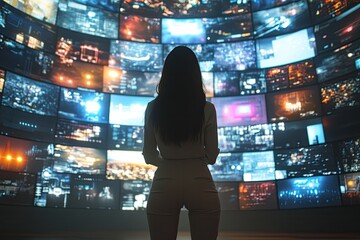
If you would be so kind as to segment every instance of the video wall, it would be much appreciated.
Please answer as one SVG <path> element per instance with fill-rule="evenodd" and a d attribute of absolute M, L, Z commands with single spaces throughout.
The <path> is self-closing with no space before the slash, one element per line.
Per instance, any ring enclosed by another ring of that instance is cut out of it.
<path fill-rule="evenodd" d="M 286 0 L 282 1 L 268 0 L 147 1 L 141 0 L 0 0 L 0 204 L 40 207 L 145 210 L 152 181 L 156 168 L 145 163 L 142 155 L 144 112 L 148 102 L 154 99 L 164 60 L 169 52 L 177 45 L 187 45 L 197 54 L 207 97 L 217 108 L 220 155 L 215 164 L 209 166 L 219 194 L 223 210 L 293 209 L 360 205 L 360 0 Z"/>

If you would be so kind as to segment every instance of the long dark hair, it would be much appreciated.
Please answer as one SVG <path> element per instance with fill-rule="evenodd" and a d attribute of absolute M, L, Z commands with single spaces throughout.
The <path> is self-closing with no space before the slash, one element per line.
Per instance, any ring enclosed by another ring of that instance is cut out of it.
<path fill-rule="evenodd" d="M 200 68 L 197 58 L 193 51 L 187 47 L 183 46 L 176 46 L 168 55 L 164 64 L 160 81 L 157 87 L 157 91 L 158 95 L 155 100 L 153 109 L 150 115 L 150 120 L 166 144 L 175 144 L 179 145 L 184 142 L 190 140 L 196 141 L 200 137 L 204 120 L 204 108 L 206 101 Z"/>

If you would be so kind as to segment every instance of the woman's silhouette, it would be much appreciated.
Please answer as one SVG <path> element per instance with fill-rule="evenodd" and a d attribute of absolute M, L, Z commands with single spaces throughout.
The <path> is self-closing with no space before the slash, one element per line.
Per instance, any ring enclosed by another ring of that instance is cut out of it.
<path fill-rule="evenodd" d="M 199 64 L 195 55 L 191 49 L 183 46 L 178 46 L 171 51 L 165 61 L 157 91 L 159 95 L 148 104 L 145 114 L 145 125 L 143 154 L 146 163 L 158 166 L 153 182 L 147 206 L 147 214 L 151 240 L 176 240 L 180 210 L 184 206 L 188 209 L 191 235 L 192 240 L 213 240 L 217 238 L 220 213 L 220 207 L 218 195 L 207 164 L 214 164 L 219 153 L 218 145 L 216 112 L 213 104 L 206 101 Z"/>

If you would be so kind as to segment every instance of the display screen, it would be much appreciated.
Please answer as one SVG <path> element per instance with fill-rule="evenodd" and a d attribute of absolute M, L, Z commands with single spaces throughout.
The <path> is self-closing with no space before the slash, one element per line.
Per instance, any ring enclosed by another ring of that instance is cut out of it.
<path fill-rule="evenodd" d="M 8 171 L 17 172 L 36 173 L 42 170 L 45 161 L 52 160 L 54 152 L 54 145 L 51 143 L 47 143 L 31 141 L 15 138 L 0 135 L 0 170 L 4 170 Z"/>
<path fill-rule="evenodd" d="M 56 116 L 59 96 L 59 87 L 49 84 L 37 81 L 9 72 L 7 72 L 6 76 L 6 80 L 3 93 L 2 105 L 23 111 L 35 114 L 51 116 Z"/>
<path fill-rule="evenodd" d="M 360 203 L 360 173 L 354 173 L 350 174 L 340 175 L 340 186 L 342 197 L 342 204 L 347 205 L 359 205 Z"/>
<path fill-rule="evenodd" d="M 291 88 L 299 87 L 308 85 L 316 83 L 316 72 L 312 58 L 308 60 L 292 64 L 274 68 L 266 69 L 266 77 L 267 87 L 268 91 L 274 91 Z"/>
<path fill-rule="evenodd" d="M 254 33 L 256 37 L 266 37 L 283 34 L 307 27 L 309 25 L 310 21 L 307 2 L 306 0 L 298 0 L 300 1 L 293 2 L 283 6 L 264 10 L 253 13 Z"/>
<path fill-rule="evenodd" d="M 208 166 L 213 178 L 213 180 L 218 182 L 221 181 L 243 181 L 244 166 L 242 156 L 244 155 L 241 153 L 220 153 L 217 158 L 215 164 L 211 165 Z"/>
<path fill-rule="evenodd" d="M 279 205 L 280 209 L 309 208 L 316 207 L 338 206 L 341 204 L 340 189 L 339 185 L 338 176 L 316 176 L 318 177 L 297 178 L 282 180 L 277 180 L 278 197 Z"/>
<path fill-rule="evenodd" d="M 98 91 L 102 91 L 103 85 L 103 70 L 102 66 L 82 62 L 78 61 L 72 61 L 68 62 L 66 58 L 56 57 L 53 68 L 51 78 L 52 83 L 60 86 L 72 88 L 83 88 L 90 89 Z"/>
<path fill-rule="evenodd" d="M 326 83 L 321 85 L 321 101 L 322 105 L 323 113 L 328 115 L 331 114 L 336 113 L 339 111 L 347 110 L 351 110 L 352 108 L 356 108 L 360 106 L 360 72 L 351 75 L 342 80 L 338 80 L 335 82 Z"/>
<path fill-rule="evenodd" d="M 335 160 L 333 149 L 331 144 L 326 144 L 322 145 L 318 145 L 307 147 L 297 148 L 293 149 L 279 150 L 274 151 L 275 160 L 276 174 L 276 179 L 279 179 L 295 177 L 307 177 L 321 175 L 329 175 L 338 173 L 338 168 L 337 164 Z"/>
<path fill-rule="evenodd" d="M 295 32 L 286 34 L 257 40 L 257 60 L 259 68 L 265 68 L 278 66 L 304 60 L 315 56 L 316 49 L 315 44 L 315 39 L 312 28 L 308 28 Z"/>
<path fill-rule="evenodd" d="M 332 51 L 320 55 L 315 58 L 316 72 L 318 76 L 318 81 L 321 82 L 327 81 L 331 79 L 334 79 L 352 72 L 360 68 L 358 63 L 360 58 L 360 40 L 350 43 Z"/>
<path fill-rule="evenodd" d="M 52 165 L 52 169 L 54 172 L 61 173 L 81 174 L 98 175 L 105 174 L 106 162 L 106 150 L 100 149 L 91 148 L 75 146 L 69 146 L 57 144 L 55 147 L 54 160 Z"/>
<path fill-rule="evenodd" d="M 27 0 L 25 5 L 22 1 L 14 0 L 5 0 L 3 1 L 22 11 L 23 12 L 43 21 L 48 23 L 55 24 L 56 18 L 57 17 L 58 3 L 59 0 Z"/>
<path fill-rule="evenodd" d="M 162 11 L 163 1 L 159 0 L 155 2 L 151 1 L 145 1 L 131 0 L 128 0 L 124 1 L 120 1 L 121 6 L 120 8 L 120 12 L 122 13 L 138 15 L 143 16 L 158 16 L 158 17 L 162 15 Z"/>
<path fill-rule="evenodd" d="M 224 96 L 236 96 L 240 95 L 239 77 L 239 73 L 234 71 L 232 72 L 215 72 L 214 75 L 214 95 L 219 97 Z"/>
<path fill-rule="evenodd" d="M 229 43 L 223 44 L 225 43 L 214 45 L 214 71 L 238 71 L 256 68 L 257 64 L 256 63 L 255 44 L 254 41 L 242 41 L 244 42 Z"/>
<path fill-rule="evenodd" d="M 285 0 L 281 1 L 273 0 L 251 0 L 251 3 L 252 11 L 257 11 L 271 8 L 282 5 L 289 4 L 289 3 L 299 1 L 297 0 Z"/>
<path fill-rule="evenodd" d="M 56 28 L 52 25 L 47 24 L 43 22 L 36 20 L 12 8 L 0 3 L 0 15 L 2 15 L 4 19 L 3 24 L 0 24 L 0 33 L 4 34 L 8 37 L 15 40 L 17 42 L 27 46 L 30 48 L 49 51 L 50 52 L 54 52 L 54 44 L 56 36 Z"/>
<path fill-rule="evenodd" d="M 216 98 L 212 98 L 211 101 L 214 104 L 217 111 L 217 116 L 218 126 L 240 126 L 254 124 L 262 124 L 267 122 L 266 112 L 265 97 L 264 95 L 255 95 L 251 96 L 229 97 Z"/>
<path fill-rule="evenodd" d="M 276 185 L 274 181 L 269 181 L 265 182 L 245 183 L 240 183 L 239 188 L 239 200 L 240 210 L 254 210 L 273 209 L 277 209 L 277 204 Z"/>
<path fill-rule="evenodd" d="M 107 173 L 106 177 L 111 180 L 117 179 L 120 180 L 140 180 L 149 181 L 153 179 L 156 167 L 152 165 L 146 164 L 143 157 L 142 152 L 138 151 L 129 151 L 113 150 L 109 150 L 108 153 L 107 169 Z"/>
<path fill-rule="evenodd" d="M 240 126 L 226 127 L 218 127 L 218 141 L 220 152 L 248 151 L 261 150 L 266 150 L 273 149 L 274 145 L 273 131 L 273 127 L 269 124 L 259 124 L 255 125 Z"/>
<path fill-rule="evenodd" d="M 0 134 L 16 137 L 24 138 L 32 140 L 50 142 L 53 140 L 56 122 L 56 118 L 52 116 L 39 115 L 21 111 L 8 107 L 1 106 L 0 111 Z"/>
<path fill-rule="evenodd" d="M 106 10 L 115 11 L 113 12 L 118 12 L 120 7 L 120 0 L 74 0 L 74 2 L 77 2 L 86 5 L 95 6 L 93 7 L 100 8 Z"/>
<path fill-rule="evenodd" d="M 350 42 L 353 40 L 355 40 L 360 33 L 360 5 L 355 6 L 341 15 L 331 19 L 330 20 L 319 25 L 315 26 L 314 31 L 316 39 L 318 53 L 319 53 L 334 49 Z"/>
<path fill-rule="evenodd" d="M 40 80 L 49 81 L 50 75 L 53 67 L 54 61 L 54 56 L 38 50 L 30 49 L 21 44 L 7 38 L 0 34 L 0 46 L 1 54 L 0 65 L 3 67 L 15 72 Z"/>
<path fill-rule="evenodd" d="M 119 14 L 117 13 L 102 10 L 98 8 L 93 7 L 81 4 L 71 0 L 59 0 L 59 4 L 57 20 L 57 25 L 64 28 L 83 33 L 113 39 L 118 39 L 118 24 Z"/>
<path fill-rule="evenodd" d="M 327 19 L 338 16 L 342 13 L 349 9 L 357 4 L 358 4 L 358 0 L 337 0 L 333 1 L 321 0 L 310 0 L 309 2 L 309 6 L 313 22 L 321 22 Z"/>
<path fill-rule="evenodd" d="M 283 92 L 270 93 L 266 95 L 267 99 L 267 105 L 269 120 L 273 122 L 280 121 L 289 121 L 298 120 L 320 116 L 321 110 L 319 91 L 317 87 L 307 87 L 300 90 L 295 90 Z"/>
<path fill-rule="evenodd" d="M 169 44 L 187 44 L 206 43 L 206 30 L 201 19 L 197 18 L 191 19 L 192 18 L 184 19 L 162 18 L 162 30 L 161 28 L 162 36 L 162 43 Z"/>
<path fill-rule="evenodd" d="M 253 33 L 252 28 L 251 14 L 240 14 L 242 15 L 224 17 L 210 18 L 202 18 L 202 24 L 204 25 L 206 34 L 206 42 L 210 43 L 233 42 L 252 37 Z"/>
<path fill-rule="evenodd" d="M 143 71 L 153 71 L 158 72 L 162 69 L 163 59 L 162 52 L 162 48 L 160 44 L 141 43 L 129 42 L 115 40 L 111 42 L 109 66 L 119 68 L 124 70 Z"/>
<path fill-rule="evenodd" d="M 132 126 L 143 126 L 144 124 L 145 108 L 146 110 L 147 104 L 154 98 L 150 97 L 124 96 L 122 95 L 111 95 L 110 108 L 110 115 L 109 120 L 110 124 L 116 124 Z"/>
<path fill-rule="evenodd" d="M 321 144 L 325 143 L 325 139 L 324 130 L 321 118 L 315 118 L 311 119 L 299 121 L 273 123 L 274 141 L 274 145 L 275 149 L 292 148 L 296 148 L 304 146 L 314 145 Z"/>
<path fill-rule="evenodd" d="M 161 34 L 160 33 L 161 29 L 160 24 L 160 18 L 151 18 L 133 15 L 120 15 L 120 20 L 119 39 L 132 41 L 137 42 L 141 42 L 160 43 L 160 38 Z"/>
<path fill-rule="evenodd" d="M 227 15 L 239 14 L 246 13 L 250 12 L 250 1 L 243 1 L 225 0 L 221 0 L 222 4 L 221 6 L 222 8 L 222 14 Z"/>
<path fill-rule="evenodd" d="M 360 118 L 353 116 L 360 116 L 360 108 L 356 108 L 351 111 L 344 111 L 339 114 L 335 115 L 331 115 L 323 117 L 323 123 L 326 139 L 326 141 L 335 141 L 344 139 L 354 137 L 360 136 Z"/>
<path fill-rule="evenodd" d="M 38 173 L 35 190 L 34 206 L 39 207 L 50 207 L 63 208 L 67 208 L 69 203 L 68 198 L 69 200 L 71 189 L 71 175 L 69 174 L 57 173 L 51 170 L 50 168 L 46 167 L 42 171 Z"/>
<path fill-rule="evenodd" d="M 234 182 L 215 182 L 215 187 L 218 193 L 220 204 L 222 210 L 237 210 L 239 209 L 238 198 L 238 184 L 240 183 Z"/>
<path fill-rule="evenodd" d="M 104 148 L 106 147 L 106 143 L 107 125 L 103 124 L 99 124 L 86 122 L 77 121 L 77 120 L 66 119 L 58 118 L 55 134 L 55 142 L 65 144 L 70 144 L 88 147 L 99 147 Z"/>
<path fill-rule="evenodd" d="M 154 72 L 132 71 L 122 70 L 108 67 L 104 67 L 104 75 L 103 82 L 104 80 L 103 92 L 116 93 L 127 95 L 156 96 L 156 88 L 161 76 L 161 72 Z"/>
<path fill-rule="evenodd" d="M 148 200 L 151 186 L 151 182 L 149 181 L 143 181 L 136 180 L 132 181 L 122 181 L 121 183 L 120 194 L 120 209 L 123 210 L 128 210 L 132 211 L 137 210 L 145 210 L 147 205 Z"/>
<path fill-rule="evenodd" d="M 109 106 L 109 95 L 99 92 L 62 88 L 60 93 L 59 116 L 65 118 L 75 120 L 91 122 L 100 123 L 108 123 Z"/>
<path fill-rule="evenodd" d="M 107 65 L 108 63 L 110 48 L 110 40 L 103 38 L 81 33 L 59 28 L 57 37 L 56 48 L 55 54 L 60 58 L 60 62 L 65 65 L 71 65 L 75 61 L 79 61 L 97 64 L 102 65 Z"/>
<path fill-rule="evenodd" d="M 250 95 L 264 93 L 266 92 L 265 71 L 261 70 L 256 71 L 251 69 L 250 71 L 238 72 L 233 71 L 229 72 L 215 72 L 214 76 L 215 96 L 227 96 L 246 95 Z"/>
<path fill-rule="evenodd" d="M 258 181 L 275 180 L 275 168 L 274 155 L 273 151 L 262 151 L 258 152 L 247 152 L 242 154 L 244 169 L 243 180 L 246 182 L 254 181 Z"/>
<path fill-rule="evenodd" d="M 254 70 L 250 71 L 240 72 L 239 80 L 240 94 L 241 95 L 248 95 L 265 93 L 267 91 L 266 86 L 265 75 L 265 71 L 263 70 Z"/>
<path fill-rule="evenodd" d="M 220 14 L 221 5 L 221 1 L 216 0 L 198 1 L 191 3 L 191 1 L 173 0 L 163 0 L 163 16 L 170 17 L 186 17 L 191 16 L 195 17 L 216 16 Z"/>
<path fill-rule="evenodd" d="M 33 206 L 35 187 L 35 175 L 26 173 L 20 173 L 0 171 L 0 204 L 18 205 L 22 205 Z"/>
<path fill-rule="evenodd" d="M 360 137 L 354 137 L 356 138 L 352 138 L 345 140 L 339 141 L 334 144 L 334 148 L 336 159 L 338 159 L 340 167 L 342 173 L 347 173 L 356 172 L 360 171 Z"/>
<path fill-rule="evenodd" d="M 120 182 L 116 181 L 105 180 L 101 177 L 96 177 L 85 175 L 75 175 L 71 182 L 71 189 L 68 208 L 76 208 L 99 209 L 107 209 L 111 210 L 115 209 L 119 209 L 120 186 Z"/>
<path fill-rule="evenodd" d="M 144 128 L 141 126 L 136 126 L 116 125 L 118 124 L 112 125 L 112 123 L 109 127 L 108 140 L 107 146 L 111 149 L 128 150 L 132 150 L 141 151 L 143 148 Z"/>

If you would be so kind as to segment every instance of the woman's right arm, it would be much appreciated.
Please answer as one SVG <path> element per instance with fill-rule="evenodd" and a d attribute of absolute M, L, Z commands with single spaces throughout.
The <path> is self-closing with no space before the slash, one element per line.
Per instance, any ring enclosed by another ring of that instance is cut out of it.
<path fill-rule="evenodd" d="M 153 127 L 149 122 L 150 108 L 148 103 L 145 113 L 144 126 L 144 140 L 143 151 L 142 153 L 147 164 L 151 164 L 157 166 L 158 166 L 161 159 L 160 154 L 157 148 L 157 143 L 155 135 L 155 131 Z"/>
<path fill-rule="evenodd" d="M 204 140 L 205 154 L 205 161 L 209 164 L 213 164 L 215 163 L 220 150 L 219 151 L 218 144 L 217 119 L 216 110 L 213 104 L 210 103 L 209 106 L 209 117 L 207 117 L 205 124 Z"/>

